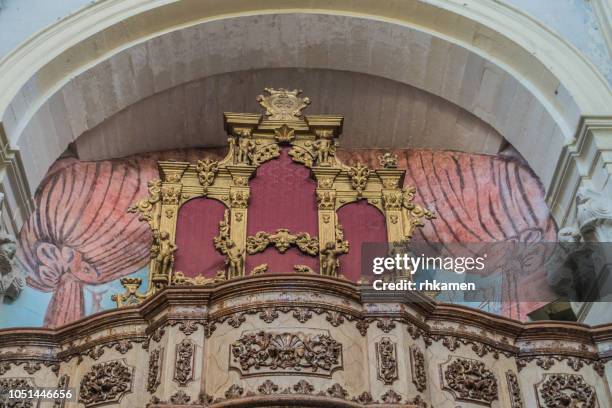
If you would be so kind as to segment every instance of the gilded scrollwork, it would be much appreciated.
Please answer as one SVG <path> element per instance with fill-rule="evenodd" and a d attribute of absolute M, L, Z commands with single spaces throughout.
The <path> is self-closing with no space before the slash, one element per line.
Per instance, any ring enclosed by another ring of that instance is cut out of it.
<path fill-rule="evenodd" d="M 317 203 L 320 210 L 335 210 L 335 192 L 327 190 L 318 190 L 316 194 L 317 194 Z"/>
<path fill-rule="evenodd" d="M 116 294 L 111 296 L 112 301 L 116 302 L 117 307 L 131 306 L 140 304 L 147 298 L 146 294 L 139 293 L 138 291 L 143 281 L 139 278 L 131 278 L 127 277 L 120 280 L 121 285 L 125 288 L 125 292 L 122 294 Z"/>
<path fill-rule="evenodd" d="M 311 168 L 314 164 L 315 157 L 313 155 L 309 150 L 303 147 L 297 145 L 293 145 L 288 154 L 294 162 L 300 163 L 309 168 Z"/>
<path fill-rule="evenodd" d="M 197 161 L 196 165 L 196 169 L 198 177 L 199 182 L 203 188 L 204 193 L 206 194 L 209 187 L 213 184 L 215 177 L 219 170 L 219 162 L 208 158 Z"/>
<path fill-rule="evenodd" d="M 398 156 L 389 152 L 386 152 L 381 155 L 378 156 L 379 163 L 381 167 L 386 168 L 397 168 L 398 166 Z"/>
<path fill-rule="evenodd" d="M 397 345 L 387 337 L 383 337 L 379 342 L 375 343 L 376 356 L 377 362 L 377 378 L 386 385 L 392 385 L 399 377 L 398 371 L 397 350 Z"/>
<path fill-rule="evenodd" d="M 83 403 L 86 407 L 90 407 L 99 405 L 119 402 L 123 396 L 131 391 L 134 378 L 134 369 L 126 364 L 124 360 L 114 360 L 93 365 L 89 371 L 84 375 L 80 383 L 79 392 L 79 402 Z"/>
<path fill-rule="evenodd" d="M 319 242 L 317 237 L 311 237 L 307 232 L 302 232 L 295 234 L 286 229 L 278 229 L 275 233 L 271 234 L 263 231 L 258 232 L 253 236 L 247 237 L 246 246 L 247 253 L 252 254 L 264 251 L 269 245 L 273 245 L 279 252 L 284 253 L 292 246 L 296 246 L 301 251 L 312 256 L 317 256 L 319 249 Z"/>
<path fill-rule="evenodd" d="M 357 163 L 355 166 L 349 167 L 348 172 L 347 172 L 350 179 L 352 188 L 357 191 L 358 197 L 361 197 L 366 187 L 369 178 L 372 171 L 361 163 Z"/>
<path fill-rule="evenodd" d="M 278 143 L 288 143 L 292 142 L 295 138 L 295 130 L 285 124 L 283 124 L 280 128 L 274 129 L 274 134 L 275 138 Z"/>
<path fill-rule="evenodd" d="M 238 189 L 240 190 L 234 190 L 229 193 L 230 204 L 232 208 L 245 209 L 248 207 L 248 203 L 250 195 L 249 190 Z"/>
<path fill-rule="evenodd" d="M 314 375 L 330 376 L 336 370 L 342 368 L 342 345 L 327 334 L 321 334 L 309 335 L 301 333 L 276 333 L 260 331 L 255 333 L 246 333 L 238 340 L 230 345 L 230 353 L 232 357 L 229 367 L 239 371 L 243 377 L 269 371 L 288 373 L 307 373 Z"/>
<path fill-rule="evenodd" d="M 279 156 L 280 156 L 280 149 L 277 143 L 269 143 L 256 148 L 252 155 L 252 165 L 258 166 L 266 161 L 271 160 Z"/>
<path fill-rule="evenodd" d="M 149 193 L 149 197 L 141 200 L 127 209 L 129 213 L 139 213 L 139 220 L 148 222 L 152 228 L 154 227 L 153 220 L 153 211 L 154 207 L 161 199 L 161 195 L 162 183 L 160 179 L 152 179 L 147 184 Z"/>

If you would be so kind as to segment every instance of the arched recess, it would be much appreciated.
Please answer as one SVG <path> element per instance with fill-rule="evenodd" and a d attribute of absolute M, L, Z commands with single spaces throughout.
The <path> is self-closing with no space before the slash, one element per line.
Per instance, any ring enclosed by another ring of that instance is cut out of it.
<path fill-rule="evenodd" d="M 258 167 L 256 175 L 250 182 L 250 199 L 248 213 L 247 236 L 253 236 L 260 231 L 273 233 L 279 229 L 287 229 L 294 234 L 305 232 L 314 237 L 318 235 L 318 225 L 316 199 L 316 183 L 312 180 L 309 169 L 304 166 L 293 161 L 288 155 L 288 148 L 283 148 L 279 157 L 264 163 Z M 271 245 L 264 252 L 246 255 L 246 272 L 250 271 L 255 267 L 263 263 L 267 263 L 269 272 L 292 272 L 295 265 L 305 265 L 318 272 L 318 258 L 300 252 L 296 247 L 292 247 L 284 253 L 280 253 Z"/>
<path fill-rule="evenodd" d="M 360 279 L 362 263 L 361 260 L 362 244 L 367 243 L 387 243 L 386 223 L 384 215 L 377 208 L 370 204 L 365 200 L 359 200 L 359 201 L 346 204 L 337 210 L 338 223 L 343 227 L 345 239 L 349 240 L 350 246 L 349 252 L 340 258 L 340 273 L 351 281 L 356 282 Z"/>
<path fill-rule="evenodd" d="M 190 200 L 181 206 L 178 212 L 176 232 L 176 244 L 178 249 L 175 254 L 174 270 L 182 272 L 188 277 L 194 277 L 200 275 L 210 278 L 215 276 L 219 270 L 225 270 L 224 257 L 214 248 L 213 239 L 218 233 L 218 224 L 223 218 L 226 207 L 219 201 L 209 198 L 199 197 Z"/>
<path fill-rule="evenodd" d="M 203 2 L 195 0 L 159 2 L 151 0 L 106 0 L 92 5 L 35 36 L 0 62 L 0 115 L 4 160 L 9 168 L 3 176 L 11 220 L 18 226 L 31 208 L 31 195 L 52 162 L 79 136 L 122 109 L 153 94 L 198 78 L 230 71 L 277 67 L 317 68 L 354 71 L 402 82 L 449 100 L 492 125 L 522 153 L 547 188 L 551 185 L 564 144 L 571 140 L 583 115 L 609 115 L 612 97 L 608 84 L 589 62 L 563 40 L 521 12 L 500 2 L 439 0 L 434 3 L 402 0 L 310 1 L 295 9 L 295 3 L 281 0 L 247 2 L 236 0 Z M 151 115 L 173 114 L 171 106 L 164 110 L 151 110 Z M 146 149 L 160 146 L 141 146 Z"/>

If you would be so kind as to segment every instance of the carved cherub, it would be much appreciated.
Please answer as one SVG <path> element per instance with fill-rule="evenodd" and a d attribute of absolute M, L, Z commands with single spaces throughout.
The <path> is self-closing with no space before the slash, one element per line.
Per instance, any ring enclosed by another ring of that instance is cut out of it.
<path fill-rule="evenodd" d="M 335 143 L 331 137 L 331 133 L 322 133 L 321 137 L 314 141 L 312 145 L 313 150 L 316 154 L 316 161 L 319 166 L 324 165 L 329 165 L 329 161 L 330 157 L 335 155 L 336 148 Z"/>
<path fill-rule="evenodd" d="M 234 241 L 230 239 L 226 244 L 226 263 L 228 266 L 228 276 L 230 277 L 241 276 L 244 268 L 244 250 L 237 247 Z"/>
<path fill-rule="evenodd" d="M 156 257 L 156 263 L 158 274 L 164 275 L 168 275 L 172 266 L 174 259 L 174 253 L 177 249 L 177 246 L 170 240 L 170 236 L 167 231 L 163 231 L 159 233 L 159 241 L 158 239 L 159 250 Z"/>
<path fill-rule="evenodd" d="M 328 242 L 325 246 L 321 253 L 320 262 L 322 275 L 331 276 L 337 276 L 337 271 L 340 265 L 339 259 L 338 258 L 340 255 L 348 253 L 348 247 L 345 243 L 337 242 Z"/>
<path fill-rule="evenodd" d="M 240 136 L 238 138 L 237 154 L 236 159 L 237 163 L 246 164 L 250 164 L 252 160 L 253 153 L 255 149 L 255 143 L 251 137 L 251 130 L 245 129 L 240 132 Z"/>

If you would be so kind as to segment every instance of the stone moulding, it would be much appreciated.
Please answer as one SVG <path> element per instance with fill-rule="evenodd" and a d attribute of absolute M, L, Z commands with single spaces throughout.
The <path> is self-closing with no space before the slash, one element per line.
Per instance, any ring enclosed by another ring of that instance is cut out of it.
<path fill-rule="evenodd" d="M 236 336 L 246 327 L 255 332 L 262 331 L 277 335 L 287 332 L 291 334 L 330 334 L 334 340 L 345 342 L 336 332 L 341 331 L 358 342 L 374 341 L 389 332 L 388 337 L 398 336 L 418 345 L 423 352 L 436 343 L 436 351 L 451 354 L 460 353 L 478 357 L 474 347 L 483 352 L 485 344 L 488 348 L 485 360 L 495 361 L 494 352 L 499 352 L 499 362 L 510 367 L 520 358 L 533 356 L 518 348 L 525 342 L 532 342 L 539 347 L 528 350 L 543 358 L 551 355 L 569 356 L 603 364 L 610 355 L 591 351 L 612 338 L 612 326 L 589 327 L 570 323 L 522 323 L 458 306 L 437 304 L 424 297 L 386 305 L 364 305 L 358 285 L 335 278 L 303 274 L 280 274 L 276 275 L 259 275 L 222 282 L 210 287 L 170 288 L 162 290 L 139 306 L 104 312 L 58 329 L 22 329 L 0 330 L 0 378 L 21 376 L 26 367 L 39 376 L 51 374 L 52 367 L 61 375 L 81 357 L 81 366 L 100 363 L 125 351 L 126 358 L 165 346 L 168 381 L 173 375 L 173 357 L 176 343 L 185 338 L 197 343 L 215 341 L 217 334 L 238 328 Z M 142 359 L 143 390 L 147 381 L 148 357 Z M 323 298 L 317 301 L 297 295 L 301 293 L 320 293 Z M 573 375 L 573 368 L 562 364 L 554 364 L 555 371 L 563 370 Z M 530 372 L 546 373 L 544 368 L 537 365 L 535 361 L 529 367 Z M 314 318 L 326 333 L 310 331 Z M 354 390 L 341 383 L 351 397 L 368 390 Z M 405 342 L 397 344 L 400 355 L 406 355 Z M 432 392 L 436 384 L 430 377 L 426 391 Z M 578 374 L 586 375 L 591 368 L 585 363 Z M 400 369 L 400 380 L 410 382 L 409 376 Z M 317 388 L 315 392 L 324 392 L 336 381 L 335 377 L 325 388 Z M 290 288 L 297 296 L 279 296 Z M 306 368 L 296 374 L 309 377 L 310 368 Z M 549 348 L 543 346 L 553 340 L 561 345 Z M 259 370 L 249 368 L 250 373 L 261 371 L 276 373 L 267 368 Z M 245 395 L 238 400 L 242 401 L 251 390 L 245 387 Z M 348 343 L 343 345 L 343 354 L 349 349 Z M 373 400 L 381 400 L 381 395 L 375 393 Z M 23 345 L 30 354 L 18 350 Z M 347 370 L 347 362 L 343 360 L 343 370 Z M 280 376 L 286 373 L 282 370 L 275 370 Z M 498 381 L 506 381 L 501 372 Z M 279 328 L 281 322 L 291 326 Z M 42 350 L 33 353 L 35 346 Z M 373 372 L 372 383 L 377 383 Z"/>

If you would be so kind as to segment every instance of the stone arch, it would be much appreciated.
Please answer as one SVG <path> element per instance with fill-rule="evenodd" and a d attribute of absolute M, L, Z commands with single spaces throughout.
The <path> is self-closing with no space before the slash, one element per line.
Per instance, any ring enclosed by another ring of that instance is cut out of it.
<path fill-rule="evenodd" d="M 212 4 L 189 0 L 166 3 L 110 0 L 90 6 L 36 35 L 0 62 L 0 116 L 4 159 L 8 166 L 3 181 L 9 220 L 17 229 L 32 207 L 31 196 L 50 165 L 77 137 L 127 106 L 179 83 L 222 72 L 271 67 L 289 67 L 352 70 L 405 83 L 451 101 L 490 124 L 521 152 L 548 190 L 554 187 L 554 175 L 565 148 L 577 131 L 581 117 L 592 115 L 609 115 L 612 97 L 605 79 L 577 51 L 525 14 L 501 3 L 481 2 L 462 6 L 450 0 L 430 4 L 397 0 L 383 4 L 374 0 L 328 2 L 316 0 L 298 10 L 279 0 L 272 3 L 229 1 Z"/>

